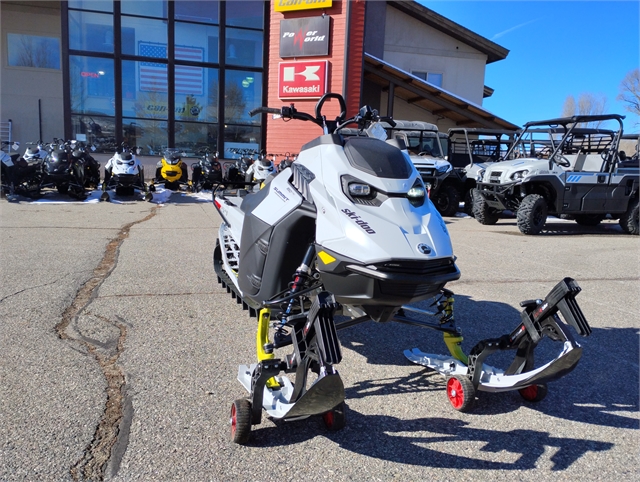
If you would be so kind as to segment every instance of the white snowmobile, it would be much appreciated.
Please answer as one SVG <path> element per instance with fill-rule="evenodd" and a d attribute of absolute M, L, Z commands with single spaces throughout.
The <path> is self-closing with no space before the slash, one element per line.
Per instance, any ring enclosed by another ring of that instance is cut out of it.
<path fill-rule="evenodd" d="M 276 173 L 276 168 L 272 159 L 267 158 L 267 153 L 261 152 L 257 160 L 252 163 L 245 172 L 245 181 L 255 183 L 254 190 L 257 190 L 269 176 Z"/>
<path fill-rule="evenodd" d="M 252 426 L 260 423 L 263 408 L 271 418 L 290 420 L 321 414 L 328 429 L 336 431 L 345 425 L 344 385 L 335 367 L 342 359 L 337 330 L 368 321 L 395 321 L 441 330 L 454 357 L 463 358 L 459 344 L 462 339 L 452 320 L 452 299 L 444 284 L 460 277 L 445 222 L 427 197 L 422 178 L 396 139 L 385 142 L 372 137 L 342 137 L 339 129 L 355 122 L 360 129 L 381 119 L 374 110 L 364 106 L 354 118 L 346 119 L 346 105 L 340 94 L 328 93 L 319 100 L 313 115 L 297 111 L 293 105 L 279 109 L 260 107 L 249 114 L 272 113 L 286 119 L 309 121 L 323 128 L 325 134 L 302 147 L 296 162 L 265 182 L 263 188 L 253 193 L 243 189 L 214 191 L 214 203 L 222 219 L 214 253 L 214 266 L 220 283 L 250 314 L 258 317 L 257 363 L 239 366 L 238 379 L 250 395 L 233 403 L 231 410 L 232 441 L 246 444 Z M 404 315 L 403 305 L 445 295 L 441 312 L 445 314 L 437 323 L 410 318 Z M 322 113 L 322 107 L 330 98 L 339 101 L 341 114 L 331 122 Z M 451 374 L 474 384 L 474 374 Z M 292 352 L 276 359 L 275 351 L 286 347 Z M 344 321 L 334 322 L 334 315 L 343 315 Z M 285 374 L 295 372 L 295 384 Z M 530 336 L 528 330 L 517 342 Z"/>
<path fill-rule="evenodd" d="M 117 195 L 133 195 L 137 189 L 144 193 L 144 201 L 150 201 L 154 198 L 144 181 L 144 168 L 142 164 L 129 147 L 123 145 L 118 147 L 113 157 L 108 160 L 105 166 L 105 174 L 100 201 L 112 201 L 107 190 L 114 189 Z"/>

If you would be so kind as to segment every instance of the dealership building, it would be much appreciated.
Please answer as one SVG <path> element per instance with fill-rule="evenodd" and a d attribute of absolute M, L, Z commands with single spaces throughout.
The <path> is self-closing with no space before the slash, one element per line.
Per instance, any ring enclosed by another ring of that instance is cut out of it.
<path fill-rule="evenodd" d="M 1 1 L 2 61 L 0 80 L 2 138 L 25 142 L 61 138 L 87 141 L 106 153 L 122 142 L 141 148 L 142 154 L 154 154 L 167 145 L 192 152 L 206 145 L 230 158 L 233 148 L 263 148 L 272 153 L 297 152 L 301 146 L 321 133 L 318 127 L 306 122 L 288 122 L 266 115 L 251 117 L 248 111 L 259 106 L 279 107 L 293 103 L 299 111 L 312 113 L 318 99 L 326 92 L 337 92 L 346 99 L 347 115 L 353 115 L 363 103 L 395 118 L 433 122 L 442 132 L 454 126 L 504 128 L 518 127 L 482 108 L 482 101 L 494 91 L 484 84 L 486 65 L 507 58 L 508 50 L 413 1 L 315 0 L 227 1 L 128 1 L 74 0 L 63 2 Z M 338 104 L 331 100 L 325 110 L 330 118 L 339 114 Z"/>

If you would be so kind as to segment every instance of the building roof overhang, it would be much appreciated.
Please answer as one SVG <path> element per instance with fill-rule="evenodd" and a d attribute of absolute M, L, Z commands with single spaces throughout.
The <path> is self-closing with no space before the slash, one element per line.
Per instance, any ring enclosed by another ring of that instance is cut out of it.
<path fill-rule="evenodd" d="M 378 85 L 384 90 L 393 84 L 394 95 L 410 104 L 415 105 L 428 111 L 434 115 L 450 119 L 455 122 L 457 126 L 466 127 L 480 127 L 504 129 L 519 129 L 520 127 L 487 111 L 483 108 L 421 79 L 384 61 L 365 53 L 364 58 L 364 79 Z"/>

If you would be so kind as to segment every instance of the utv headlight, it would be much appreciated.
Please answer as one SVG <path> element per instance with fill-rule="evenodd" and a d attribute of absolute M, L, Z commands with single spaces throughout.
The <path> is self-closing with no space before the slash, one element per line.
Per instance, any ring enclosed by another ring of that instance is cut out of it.
<path fill-rule="evenodd" d="M 418 207 L 423 205 L 426 197 L 426 189 L 421 179 L 419 177 L 412 187 L 407 193 L 407 197 L 410 203 L 414 206 Z"/>
<path fill-rule="evenodd" d="M 510 176 L 511 180 L 517 181 L 525 178 L 529 172 L 528 170 L 519 170 L 521 171 L 517 171 Z"/>
<path fill-rule="evenodd" d="M 480 169 L 482 170 L 479 170 L 476 176 L 476 181 L 478 182 L 482 182 L 484 175 L 486 170 L 484 169 Z"/>
<path fill-rule="evenodd" d="M 440 165 L 436 166 L 436 169 L 439 174 L 442 174 L 447 172 L 452 169 L 452 166 L 449 164 L 442 164 L 444 165 Z"/>

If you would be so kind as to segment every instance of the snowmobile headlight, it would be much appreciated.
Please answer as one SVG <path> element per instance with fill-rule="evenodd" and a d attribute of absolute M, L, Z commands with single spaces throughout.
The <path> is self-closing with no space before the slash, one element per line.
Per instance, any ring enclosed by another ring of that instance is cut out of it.
<path fill-rule="evenodd" d="M 135 162 L 135 161 L 132 160 L 128 162 L 129 167 L 130 166 L 134 166 Z"/>
<path fill-rule="evenodd" d="M 369 197 L 371 194 L 371 188 L 369 185 L 362 183 L 350 183 L 348 186 L 349 192 L 352 196 L 357 197 Z"/>
<path fill-rule="evenodd" d="M 407 193 L 407 197 L 412 205 L 417 207 L 422 206 L 424 202 L 426 197 L 426 190 L 424 185 L 422 181 L 418 179 Z"/>
<path fill-rule="evenodd" d="M 477 174 L 476 177 L 476 181 L 478 182 L 482 182 L 485 173 L 485 169 L 480 169 Z"/>
<path fill-rule="evenodd" d="M 521 171 L 517 171 L 510 176 L 511 179 L 515 181 L 520 180 L 526 177 L 529 172 L 528 170 L 519 170 Z"/>

